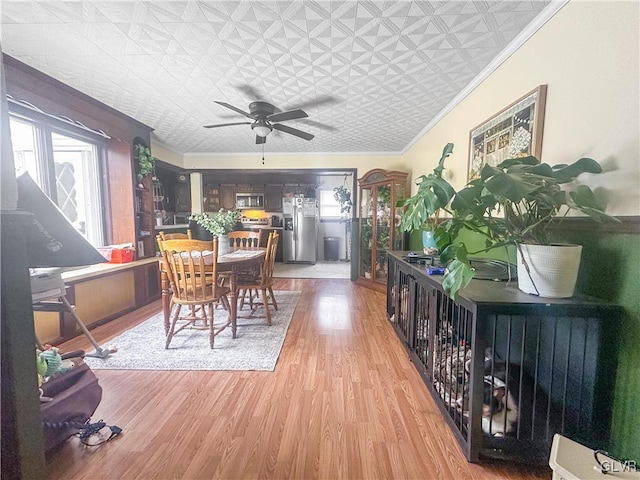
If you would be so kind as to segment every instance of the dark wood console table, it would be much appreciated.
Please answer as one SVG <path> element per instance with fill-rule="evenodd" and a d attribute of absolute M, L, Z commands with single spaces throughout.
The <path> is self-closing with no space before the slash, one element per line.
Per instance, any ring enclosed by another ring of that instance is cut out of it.
<path fill-rule="evenodd" d="M 406 262 L 406 252 L 389 252 L 387 310 L 390 321 L 460 445 L 468 461 L 477 462 L 486 456 L 535 463 L 547 463 L 554 433 L 559 433 L 593 448 L 608 448 L 617 354 L 617 328 L 623 313 L 621 308 L 593 298 L 577 296 L 567 299 L 545 299 L 519 292 L 515 278 L 510 284 L 488 280 L 473 280 L 469 286 L 460 292 L 455 302 L 444 292 L 441 275 L 426 275 L 425 266 Z M 505 377 L 514 377 L 504 388 L 517 398 L 515 421 L 510 431 L 499 432 L 497 416 L 483 418 L 483 395 L 488 381 L 493 383 L 500 363 L 510 370 Z"/>

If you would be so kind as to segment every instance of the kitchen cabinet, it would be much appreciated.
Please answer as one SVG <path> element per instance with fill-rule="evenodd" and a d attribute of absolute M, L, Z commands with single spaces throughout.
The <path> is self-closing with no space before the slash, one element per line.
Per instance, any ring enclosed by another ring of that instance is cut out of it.
<path fill-rule="evenodd" d="M 190 175 L 188 172 L 180 172 L 171 167 L 160 165 L 160 162 L 156 162 L 154 188 L 154 196 L 156 200 L 155 210 L 166 210 L 169 219 L 172 219 L 175 214 L 191 214 L 191 198 Z"/>
<path fill-rule="evenodd" d="M 264 184 L 237 184 L 236 187 L 236 193 L 245 193 L 249 194 L 258 193 L 265 193 L 265 188 Z"/>
<path fill-rule="evenodd" d="M 284 185 L 266 185 L 265 190 L 265 210 L 269 212 L 282 212 L 282 199 L 284 195 Z"/>
<path fill-rule="evenodd" d="M 314 184 L 306 183 L 300 183 L 298 184 L 284 184 L 284 196 L 297 196 L 295 195 L 303 196 L 309 198 L 316 198 L 315 186 Z"/>
<path fill-rule="evenodd" d="M 386 291 L 387 273 L 387 250 L 404 250 L 406 246 L 406 236 L 400 229 L 400 221 L 401 209 L 396 209 L 396 202 L 401 199 L 409 192 L 408 181 L 408 174 L 404 172 L 379 169 L 372 169 L 358 180 L 359 188 L 359 207 L 358 278 L 357 283 L 383 292 Z"/>
<path fill-rule="evenodd" d="M 176 185 L 174 190 L 175 202 L 175 212 L 191 212 L 191 190 L 189 184 L 180 183 Z"/>
<path fill-rule="evenodd" d="M 205 184 L 203 190 L 203 211 L 207 212 L 208 211 L 219 211 L 221 204 L 221 189 L 220 185 L 216 184 Z"/>
<path fill-rule="evenodd" d="M 224 208 L 226 210 L 230 210 L 236 208 L 236 194 L 237 192 L 236 185 L 221 185 L 221 199 L 220 208 Z"/>
<path fill-rule="evenodd" d="M 204 193 L 203 198 L 203 210 L 206 212 L 216 212 L 221 209 L 230 210 L 235 208 L 236 200 L 236 195 L 237 189 L 235 184 L 214 184 L 206 183 L 203 188 Z"/>

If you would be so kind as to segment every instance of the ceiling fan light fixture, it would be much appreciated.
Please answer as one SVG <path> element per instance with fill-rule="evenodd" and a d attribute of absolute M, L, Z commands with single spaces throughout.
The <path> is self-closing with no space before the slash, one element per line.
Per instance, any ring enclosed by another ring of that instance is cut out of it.
<path fill-rule="evenodd" d="M 266 137 L 270 134 L 272 130 L 272 126 L 264 119 L 259 119 L 250 126 L 256 135 L 262 137 Z"/>

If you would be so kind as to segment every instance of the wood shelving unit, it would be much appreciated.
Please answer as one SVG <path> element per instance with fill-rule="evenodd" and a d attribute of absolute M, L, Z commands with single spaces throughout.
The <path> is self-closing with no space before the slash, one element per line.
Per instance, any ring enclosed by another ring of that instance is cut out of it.
<path fill-rule="evenodd" d="M 139 180 L 137 174 L 137 160 L 134 155 L 134 180 L 135 234 L 135 245 L 137 258 L 141 259 L 155 256 L 155 230 L 154 226 L 155 222 L 154 209 L 154 188 L 152 175 L 148 175 Z"/>

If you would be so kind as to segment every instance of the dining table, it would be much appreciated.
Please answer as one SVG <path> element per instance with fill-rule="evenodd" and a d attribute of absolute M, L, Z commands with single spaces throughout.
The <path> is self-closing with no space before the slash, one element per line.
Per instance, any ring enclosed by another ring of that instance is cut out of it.
<path fill-rule="evenodd" d="M 236 339 L 238 297 L 237 278 L 239 274 L 249 271 L 255 271 L 259 272 L 264 261 L 266 249 L 261 247 L 254 247 L 234 250 L 218 256 L 217 267 L 217 274 L 225 273 L 229 279 L 229 285 L 230 291 L 228 295 L 229 305 L 229 316 L 232 329 L 232 338 Z M 160 264 L 161 294 L 164 322 L 165 334 L 168 333 L 170 325 L 171 301 L 171 291 L 167 274 L 163 260 Z M 206 259 L 206 252 L 202 252 L 205 257 Z"/>

